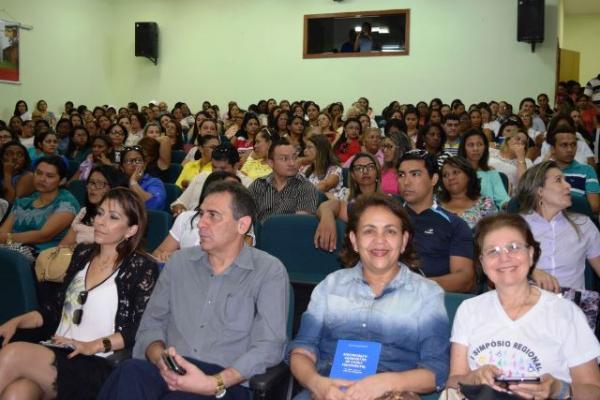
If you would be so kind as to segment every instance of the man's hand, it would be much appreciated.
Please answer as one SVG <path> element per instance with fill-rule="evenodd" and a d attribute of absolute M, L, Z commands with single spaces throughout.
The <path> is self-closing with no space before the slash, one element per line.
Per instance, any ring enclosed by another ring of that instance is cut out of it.
<path fill-rule="evenodd" d="M 193 364 L 189 362 L 183 357 L 177 354 L 174 347 L 170 347 L 165 351 L 174 358 L 177 364 L 186 370 L 186 375 L 179 375 L 168 368 L 162 360 L 161 361 L 164 368 L 159 367 L 161 375 L 167 384 L 169 389 L 173 391 L 179 391 L 207 396 L 214 395 L 217 386 L 214 378 L 205 374 L 197 367 Z"/>
<path fill-rule="evenodd" d="M 335 219 L 328 217 L 323 216 L 320 221 L 315 233 L 314 242 L 316 248 L 320 248 L 327 251 L 332 252 L 336 250 L 337 237 L 336 224 Z"/>
<path fill-rule="evenodd" d="M 550 291 L 556 293 L 560 293 L 560 285 L 555 277 L 542 270 L 536 268 L 532 273 L 532 278 L 538 286 L 542 289 Z"/>

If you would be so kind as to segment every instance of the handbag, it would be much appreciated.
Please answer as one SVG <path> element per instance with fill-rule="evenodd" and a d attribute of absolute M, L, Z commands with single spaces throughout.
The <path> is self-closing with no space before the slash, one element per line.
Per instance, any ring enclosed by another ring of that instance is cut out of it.
<path fill-rule="evenodd" d="M 73 250 L 68 247 L 54 247 L 45 250 L 40 253 L 36 261 L 35 268 L 36 276 L 39 282 L 47 281 L 61 283 L 64 278 L 73 254 Z"/>

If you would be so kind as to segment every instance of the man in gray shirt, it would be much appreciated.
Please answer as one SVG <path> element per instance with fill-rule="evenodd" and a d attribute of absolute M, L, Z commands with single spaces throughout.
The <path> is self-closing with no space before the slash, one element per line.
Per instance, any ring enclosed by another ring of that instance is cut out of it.
<path fill-rule="evenodd" d="M 286 270 L 280 261 L 266 253 L 245 245 L 244 238 L 251 226 L 256 212 L 255 204 L 247 189 L 236 183 L 219 182 L 208 188 L 208 193 L 200 207 L 199 229 L 201 245 L 176 252 L 164 268 L 142 318 L 134 347 L 134 359 L 123 362 L 106 382 L 99 399 L 160 399 L 168 395 L 168 399 L 207 399 L 211 398 L 238 399 L 250 399 L 250 393 L 243 383 L 252 376 L 261 373 L 282 360 L 286 339 L 289 279 Z M 182 369 L 179 375 L 168 367 L 165 355 L 171 356 Z M 189 397 L 192 393 L 199 396 Z"/>

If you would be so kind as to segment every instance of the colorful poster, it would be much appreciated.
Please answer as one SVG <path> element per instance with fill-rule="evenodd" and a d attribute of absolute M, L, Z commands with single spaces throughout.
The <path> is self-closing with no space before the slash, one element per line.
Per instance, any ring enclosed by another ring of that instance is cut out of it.
<path fill-rule="evenodd" d="M 17 23 L 1 20 L 0 21 L 0 82 L 11 83 L 20 83 L 19 64 L 19 27 Z"/>

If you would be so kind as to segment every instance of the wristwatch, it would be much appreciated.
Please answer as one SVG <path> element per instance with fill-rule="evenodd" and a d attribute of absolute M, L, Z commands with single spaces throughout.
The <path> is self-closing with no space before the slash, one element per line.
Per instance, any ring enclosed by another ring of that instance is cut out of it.
<path fill-rule="evenodd" d="M 102 339 L 102 343 L 104 347 L 104 351 L 105 353 L 110 352 L 112 348 L 112 344 L 109 338 L 107 337 L 106 337 Z"/>
<path fill-rule="evenodd" d="M 224 397 L 226 393 L 226 387 L 225 387 L 223 379 L 220 373 L 212 376 L 218 381 L 216 383 L 215 398 L 220 399 Z"/>

